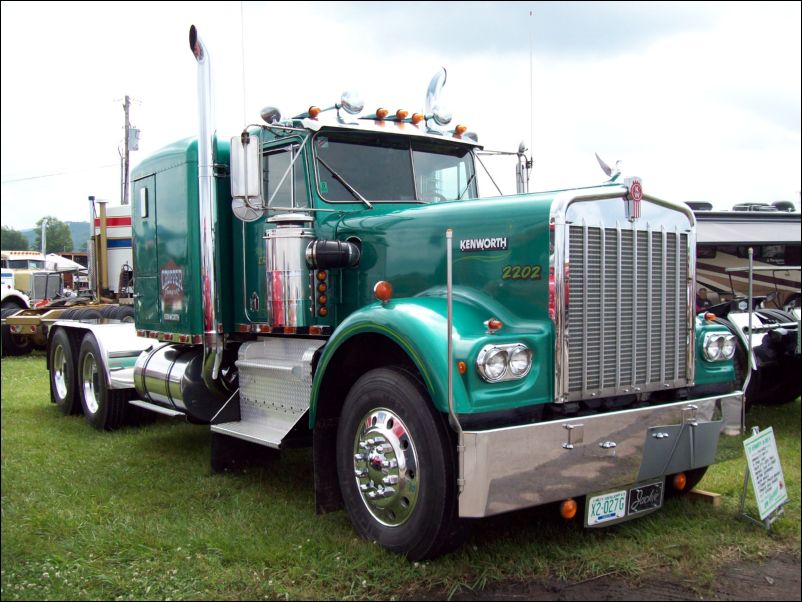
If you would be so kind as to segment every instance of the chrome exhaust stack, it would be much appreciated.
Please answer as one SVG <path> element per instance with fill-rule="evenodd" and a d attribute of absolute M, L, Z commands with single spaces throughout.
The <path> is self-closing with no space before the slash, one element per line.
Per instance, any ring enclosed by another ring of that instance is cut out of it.
<path fill-rule="evenodd" d="M 214 113 L 211 68 L 208 50 L 201 40 L 196 27 L 192 25 L 189 32 L 189 40 L 190 48 L 198 64 L 198 107 L 199 111 L 198 160 L 199 207 L 201 244 L 200 254 L 201 260 L 203 310 L 203 379 L 206 385 L 211 391 L 224 394 L 226 389 L 219 378 L 224 348 L 224 343 L 218 308 L 217 284 L 218 280 L 214 262 L 215 239 L 215 226 L 217 214 L 216 192 L 214 182 Z"/>

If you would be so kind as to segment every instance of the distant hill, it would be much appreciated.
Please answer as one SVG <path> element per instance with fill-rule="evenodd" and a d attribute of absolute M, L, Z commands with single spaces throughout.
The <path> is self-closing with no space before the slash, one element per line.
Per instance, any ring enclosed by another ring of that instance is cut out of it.
<path fill-rule="evenodd" d="M 77 222 L 66 221 L 70 231 L 74 247 L 72 251 L 86 250 L 86 244 L 90 235 L 90 226 L 89 222 Z M 32 250 L 36 240 L 37 227 L 26 230 L 22 230 L 21 232 L 29 242 L 30 247 Z"/>

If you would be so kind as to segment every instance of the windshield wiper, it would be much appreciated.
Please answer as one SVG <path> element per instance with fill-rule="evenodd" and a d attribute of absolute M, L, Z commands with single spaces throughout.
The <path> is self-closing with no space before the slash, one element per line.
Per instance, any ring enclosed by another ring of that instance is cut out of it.
<path fill-rule="evenodd" d="M 350 193 L 358 200 L 364 203 L 369 209 L 373 209 L 373 205 L 330 166 L 319 156 L 316 156 L 317 159 L 346 189 Z"/>
<path fill-rule="evenodd" d="M 475 178 L 476 177 L 476 173 L 474 170 L 474 172 L 468 180 L 465 188 L 461 194 L 457 197 L 457 200 L 461 200 L 463 196 L 468 190 L 471 184 Z"/>

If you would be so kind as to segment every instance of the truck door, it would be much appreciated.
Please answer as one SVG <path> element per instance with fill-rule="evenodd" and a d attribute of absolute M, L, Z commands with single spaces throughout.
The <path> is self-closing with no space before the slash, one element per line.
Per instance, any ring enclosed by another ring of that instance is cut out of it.
<path fill-rule="evenodd" d="M 286 208 L 303 208 L 309 206 L 303 156 L 296 158 L 300 150 L 300 140 L 293 139 L 274 144 L 264 149 L 262 160 L 263 177 L 262 188 L 265 203 L 270 202 L 271 211 L 254 222 L 243 223 L 243 253 L 245 268 L 242 296 L 245 305 L 244 312 L 248 322 L 255 323 L 268 323 L 268 307 L 266 273 L 267 268 L 265 234 L 267 230 L 276 227 L 267 221 L 278 213 L 287 213 Z"/>
<path fill-rule="evenodd" d="M 134 181 L 133 188 L 132 220 L 134 235 L 132 243 L 136 293 L 134 307 L 137 328 L 159 330 L 160 324 L 159 281 L 157 235 L 156 194 L 155 175 Z"/>

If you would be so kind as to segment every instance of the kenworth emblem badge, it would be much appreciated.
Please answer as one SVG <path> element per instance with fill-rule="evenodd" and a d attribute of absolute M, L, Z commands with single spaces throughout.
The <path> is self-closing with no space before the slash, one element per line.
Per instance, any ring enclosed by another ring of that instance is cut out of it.
<path fill-rule="evenodd" d="M 626 211 L 627 219 L 632 222 L 641 217 L 641 201 L 643 197 L 642 184 L 640 178 L 634 177 L 625 179 L 625 184 L 628 190 L 626 200 Z"/>
<path fill-rule="evenodd" d="M 490 238 L 464 239 L 459 241 L 460 249 L 461 252 L 483 251 L 492 251 L 507 250 L 507 237 L 488 237 Z"/>

